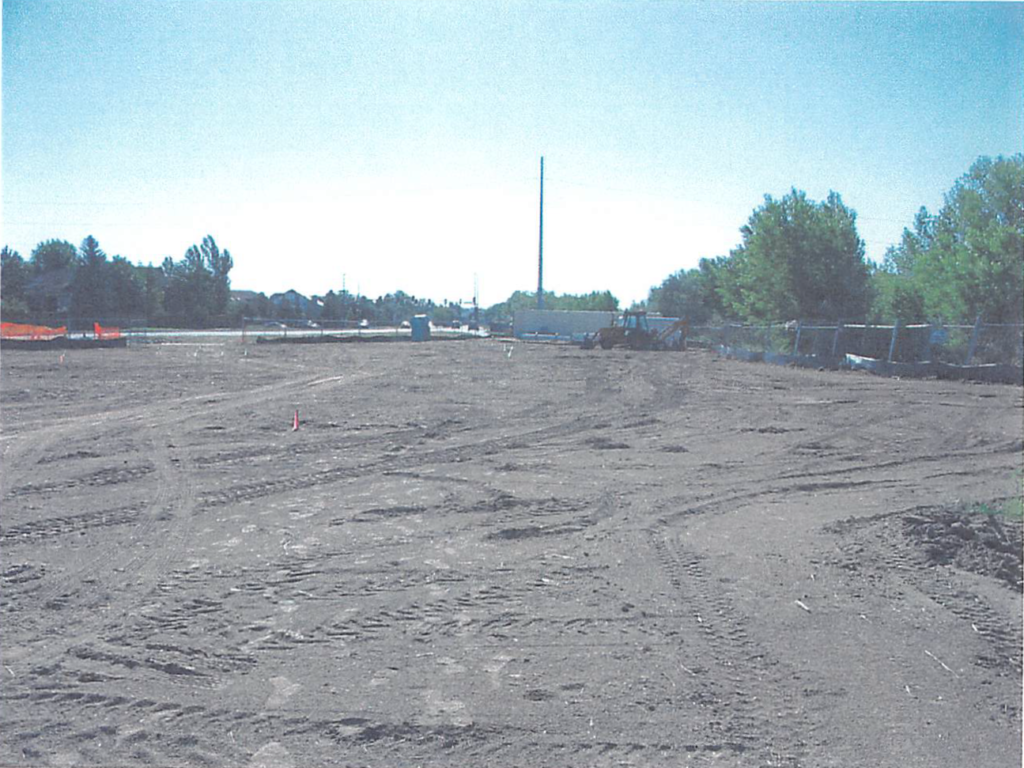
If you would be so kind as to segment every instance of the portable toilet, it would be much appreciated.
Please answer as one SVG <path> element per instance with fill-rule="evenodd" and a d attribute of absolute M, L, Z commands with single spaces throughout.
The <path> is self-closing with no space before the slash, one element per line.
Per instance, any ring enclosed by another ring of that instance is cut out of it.
<path fill-rule="evenodd" d="M 428 341 L 430 338 L 430 331 L 429 318 L 425 315 L 415 315 L 411 320 L 411 331 L 412 341 Z"/>

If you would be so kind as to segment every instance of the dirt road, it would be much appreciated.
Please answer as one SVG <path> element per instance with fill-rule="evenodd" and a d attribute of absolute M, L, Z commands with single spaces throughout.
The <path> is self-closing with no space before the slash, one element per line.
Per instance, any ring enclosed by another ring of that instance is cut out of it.
<path fill-rule="evenodd" d="M 996 513 L 1020 487 L 1023 391 L 1018 387 L 887 379 L 722 361 L 707 353 L 588 352 L 561 346 L 451 341 L 327 346 L 159 345 L 66 353 L 4 353 L 2 363 L 3 514 L 0 529 L 0 764 L 280 766 L 335 765 L 1010 766 L 1021 762 L 1021 523 Z"/>

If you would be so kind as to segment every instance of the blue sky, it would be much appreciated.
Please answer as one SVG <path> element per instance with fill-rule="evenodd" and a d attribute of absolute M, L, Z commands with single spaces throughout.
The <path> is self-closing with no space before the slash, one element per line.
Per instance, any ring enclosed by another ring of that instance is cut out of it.
<path fill-rule="evenodd" d="M 40 240 L 97 238 L 108 253 L 155 264 L 211 234 L 234 255 L 233 287 L 321 293 L 346 286 L 372 296 L 397 289 L 438 300 L 471 298 L 476 275 L 484 306 L 536 285 L 538 164 L 545 157 L 545 287 L 562 293 L 609 289 L 627 304 L 672 272 L 728 251 L 740 241 L 739 230 L 766 193 L 781 196 L 795 186 L 819 200 L 834 188 L 856 212 L 869 257 L 879 260 L 922 204 L 937 210 L 944 194 L 978 156 L 1024 152 L 1024 4 L 474 2 L 260 2 L 241 0 L 59 2 L 4 0 L 2 98 L 3 240 L 26 257 Z"/>

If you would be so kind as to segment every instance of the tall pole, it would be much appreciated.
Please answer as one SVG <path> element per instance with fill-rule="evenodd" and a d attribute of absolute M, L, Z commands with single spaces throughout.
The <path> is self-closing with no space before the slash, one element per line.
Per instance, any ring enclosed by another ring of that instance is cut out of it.
<path fill-rule="evenodd" d="M 473 322 L 478 325 L 479 321 L 479 314 L 478 297 L 479 293 L 478 276 L 475 272 L 474 277 L 473 309 Z"/>
<path fill-rule="evenodd" d="M 539 246 L 538 271 L 537 308 L 544 309 L 543 284 L 543 200 L 544 160 L 542 155 L 540 162 L 540 205 L 539 228 Z"/>

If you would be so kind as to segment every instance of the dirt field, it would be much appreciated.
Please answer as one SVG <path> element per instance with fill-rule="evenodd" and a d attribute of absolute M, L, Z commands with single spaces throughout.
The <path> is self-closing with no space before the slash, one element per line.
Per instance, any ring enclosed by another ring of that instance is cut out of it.
<path fill-rule="evenodd" d="M 480 341 L 325 346 L 155 345 L 109 350 L 2 355 L 3 463 L 0 765 L 398 766 L 1009 766 L 1021 763 L 1021 526 L 1018 519 L 966 511 L 979 503 L 1004 506 L 1022 471 L 1022 391 L 1019 387 L 897 380 L 722 361 L 707 353 L 586 352 L 576 348 Z"/>

